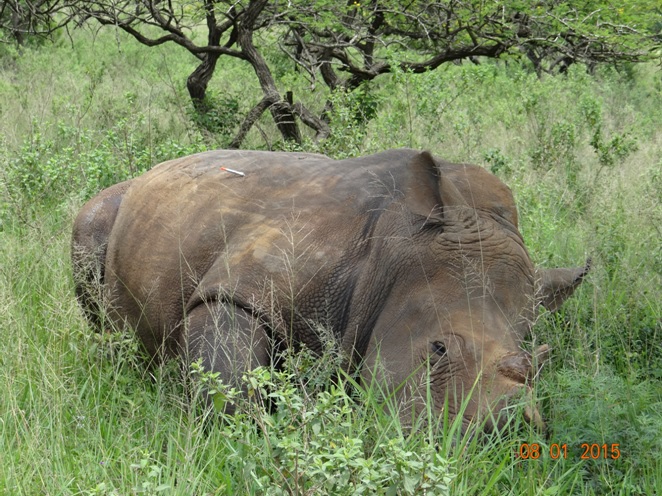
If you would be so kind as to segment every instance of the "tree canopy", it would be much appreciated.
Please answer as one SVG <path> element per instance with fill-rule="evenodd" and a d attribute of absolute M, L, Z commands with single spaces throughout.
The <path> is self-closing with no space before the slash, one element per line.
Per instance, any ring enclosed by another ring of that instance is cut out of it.
<path fill-rule="evenodd" d="M 29 37 L 45 38 L 61 28 L 66 26 L 70 19 L 70 10 L 65 2 L 58 0 L 0 0 L 0 42 L 13 41 L 19 45 L 23 45 Z"/>
<path fill-rule="evenodd" d="M 572 63 L 596 64 L 641 61 L 651 56 L 660 45 L 661 8 L 652 0 L 639 0 L 625 4 L 611 0 L 588 0 L 580 4 L 558 0 L 523 1 L 519 0 L 447 0 L 443 1 L 357 0 L 237 0 L 4 0 L 3 10 L 53 16 L 48 12 L 63 12 L 79 25 L 93 20 L 123 30 L 145 45 L 176 44 L 193 54 L 200 62 L 187 79 L 187 88 L 196 110 L 203 113 L 209 110 L 206 93 L 217 63 L 223 57 L 238 58 L 252 65 L 264 95 L 247 114 L 230 146 L 238 147 L 248 131 L 261 114 L 269 109 L 283 139 L 301 142 L 299 122 L 316 130 L 318 139 L 330 133 L 325 117 L 330 104 L 314 112 L 295 100 L 295 95 L 278 89 L 272 70 L 263 53 L 261 40 L 269 38 L 298 66 L 314 86 L 321 82 L 331 90 L 353 90 L 363 82 L 396 70 L 418 73 L 435 69 L 444 63 L 468 59 L 478 64 L 481 57 L 497 58 L 507 55 L 527 58 L 539 75 L 548 72 L 563 72 Z"/>

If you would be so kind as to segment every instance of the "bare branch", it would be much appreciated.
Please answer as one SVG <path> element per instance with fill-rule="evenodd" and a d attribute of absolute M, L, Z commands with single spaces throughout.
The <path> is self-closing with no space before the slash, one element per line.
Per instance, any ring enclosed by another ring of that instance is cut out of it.
<path fill-rule="evenodd" d="M 316 131 L 315 141 L 324 140 L 331 134 L 331 130 L 327 122 L 316 116 L 301 103 L 299 102 L 293 105 L 293 112 L 302 120 L 302 122 Z"/>
<path fill-rule="evenodd" d="M 265 96 L 247 115 L 242 123 L 236 136 L 228 146 L 229 148 L 236 149 L 240 148 L 246 136 L 254 124 L 269 107 L 275 103 L 274 95 L 270 96 Z"/>

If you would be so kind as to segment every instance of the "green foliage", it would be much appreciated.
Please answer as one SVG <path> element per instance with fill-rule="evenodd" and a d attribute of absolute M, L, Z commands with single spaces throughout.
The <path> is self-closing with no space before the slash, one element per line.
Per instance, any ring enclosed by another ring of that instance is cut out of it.
<path fill-rule="evenodd" d="M 604 136 L 601 103 L 589 96 L 585 96 L 580 103 L 580 109 L 592 133 L 589 143 L 597 155 L 600 165 L 609 167 L 613 167 L 616 163 L 620 163 L 632 153 L 637 150 L 636 138 L 632 137 L 629 132 L 622 134 L 616 134 L 606 141 Z"/>
<path fill-rule="evenodd" d="M 242 472 L 249 493 L 274 494 L 306 494 L 313 492 L 324 494 L 419 494 L 422 490 L 428 494 L 448 494 L 453 475 L 449 462 L 440 455 L 434 444 L 405 438 L 392 420 L 388 432 L 375 432 L 374 420 L 383 416 L 383 407 L 366 392 L 359 395 L 360 404 L 346 392 L 347 385 L 338 369 L 338 357 L 333 354 L 318 357 L 304 351 L 285 355 L 283 369 L 257 368 L 244 376 L 249 400 L 239 398 L 235 390 L 217 382 L 217 375 L 202 371 L 194 364 L 195 376 L 200 378 L 200 386 L 207 392 L 238 402 L 240 413 L 230 417 L 224 416 L 222 431 L 229 455 L 224 462 L 224 469 L 232 473 Z"/>
<path fill-rule="evenodd" d="M 102 133 L 87 132 L 72 128 L 59 121 L 55 139 L 47 139 L 37 130 L 21 147 L 18 153 L 12 158 L 5 148 L 1 179 L 6 197 L 3 216 L 17 215 L 23 216 L 35 206 L 58 204 L 65 198 L 74 195 L 81 199 L 88 199 L 100 190 L 145 172 L 152 166 L 165 160 L 201 151 L 203 147 L 201 143 L 184 146 L 165 140 L 158 144 L 144 142 L 147 137 L 140 132 L 145 116 L 139 116 L 135 119 L 119 118 L 113 127 Z M 69 146 L 60 146 L 65 142 Z"/>
<path fill-rule="evenodd" d="M 593 1 L 574 4 L 552 0 L 534 3 L 509 0 L 478 4 L 468 1 L 429 5 L 424 2 L 413 2 L 406 4 L 391 0 L 376 2 L 351 2 L 340 4 L 326 0 L 317 0 L 313 2 L 290 1 L 286 6 L 269 6 L 267 11 L 291 18 L 296 24 L 301 37 L 319 42 L 323 39 L 328 44 L 342 36 L 350 37 L 358 34 L 363 40 L 374 36 L 383 47 L 407 47 L 408 51 L 416 53 L 418 59 L 429 58 L 440 53 L 452 53 L 473 44 L 490 46 L 495 43 L 501 45 L 503 51 L 526 51 L 541 50 L 540 57 L 556 58 L 560 55 L 565 55 L 582 62 L 628 59 L 627 54 L 638 52 L 642 47 L 651 45 L 646 32 L 654 32 L 659 21 L 659 9 L 654 8 L 652 0 L 641 0 L 617 7 L 606 1 Z M 352 50 L 362 53 L 367 47 L 352 45 Z M 400 48 L 400 60 L 408 58 L 405 50 Z M 382 52 L 377 51 L 380 60 L 384 58 Z M 646 31 L 640 32 L 642 25 Z"/>
<path fill-rule="evenodd" d="M 185 49 L 201 63 L 186 81 L 195 108 L 191 115 L 195 124 L 206 132 L 226 134 L 235 126 L 233 108 L 239 108 L 232 99 L 214 102 L 219 97 L 205 97 L 208 86 L 217 67 L 238 62 L 251 68 L 264 98 L 273 102 L 270 113 L 284 141 L 293 141 L 301 147 L 300 121 L 319 132 L 319 118 L 325 118 L 330 101 L 319 102 L 310 110 L 300 101 L 294 102 L 291 91 L 279 89 L 274 79 L 286 80 L 290 61 L 304 74 L 312 89 L 322 82 L 331 93 L 340 89 L 361 92 L 364 84 L 388 73 L 435 71 L 444 64 L 466 60 L 478 63 L 479 57 L 497 59 L 502 56 L 518 61 L 527 56 L 539 77 L 544 73 L 565 73 L 572 64 L 627 64 L 648 60 L 658 44 L 648 31 L 657 30 L 649 0 L 638 0 L 627 8 L 616 8 L 608 2 L 592 1 L 576 5 L 556 0 L 546 0 L 532 4 L 515 0 L 497 0 L 485 3 L 468 0 L 455 0 L 449 3 L 401 2 L 390 0 L 339 3 L 326 0 L 242 2 L 227 1 L 203 2 L 198 0 L 182 3 L 158 2 L 147 9 L 136 9 L 132 1 L 113 4 L 96 3 L 94 9 L 87 9 L 84 2 L 65 2 L 62 17 L 87 26 L 94 21 L 124 32 L 142 44 L 152 47 L 172 44 Z M 254 124 L 254 115 L 248 113 L 247 128 Z M 243 130 L 232 143 L 244 138 Z M 272 142 L 263 134 L 269 147 Z"/>
<path fill-rule="evenodd" d="M 493 148 L 495 149 L 490 149 L 484 152 L 483 158 L 490 167 L 490 171 L 494 174 L 499 175 L 501 174 L 508 175 L 512 172 L 512 166 L 509 159 L 505 156 L 503 154 L 499 148 Z"/>
<path fill-rule="evenodd" d="M 108 50 L 108 45 L 100 43 L 85 51 L 72 52 L 70 47 L 49 46 L 39 50 L 25 49 L 20 59 L 0 75 L 0 91 L 5 95 L 0 106 L 0 128 L 4 137 L 0 142 L 0 229 L 13 218 L 30 219 L 36 210 L 61 205 L 66 198 L 87 199 L 101 189 L 139 174 L 162 161 L 206 149 L 202 136 L 196 133 L 182 135 L 183 126 L 176 119 L 179 108 L 167 108 L 167 93 L 160 101 L 165 108 L 154 108 L 153 87 L 163 86 L 163 81 L 155 80 L 146 85 L 141 73 L 133 74 L 133 85 L 121 84 L 117 80 L 125 69 L 117 70 L 117 61 L 97 62 L 105 57 L 95 52 Z M 123 52 L 120 57 L 135 66 L 145 66 L 131 59 L 141 59 L 136 53 Z M 27 79 L 27 88 L 14 83 L 16 73 Z"/>
<path fill-rule="evenodd" d="M 595 132 L 590 142 L 591 147 L 593 148 L 598 156 L 599 163 L 604 166 L 611 167 L 620 162 L 637 149 L 636 139 L 627 133 L 622 135 L 617 134 L 605 142 L 600 128 L 596 128 Z"/>
<path fill-rule="evenodd" d="M 53 40 L 62 35 L 60 27 L 64 27 L 63 16 L 57 16 L 56 12 L 62 7 L 57 0 L 43 0 L 37 4 L 24 0 L 18 0 L 10 2 L 3 2 L 0 12 L 0 55 L 7 44 L 15 47 L 30 46 L 34 47 L 44 43 L 48 40 Z"/>
<path fill-rule="evenodd" d="M 201 129 L 213 135 L 218 135 L 222 139 L 229 142 L 239 123 L 239 110 L 240 106 L 239 99 L 235 96 L 225 96 L 214 94 L 214 92 L 208 92 L 205 96 L 204 101 L 198 104 L 198 108 L 191 106 L 188 113 L 192 123 Z"/>
<path fill-rule="evenodd" d="M 612 375 L 608 370 L 596 375 L 590 375 L 567 369 L 558 373 L 546 387 L 550 395 L 548 404 L 550 418 L 554 419 L 551 427 L 554 438 L 568 444 L 572 456 L 583 461 L 583 483 L 597 494 L 608 494 L 620 491 L 636 494 L 653 494 L 656 489 L 652 481 L 629 479 L 628 472 L 645 470 L 644 466 L 646 458 L 662 454 L 662 439 L 659 435 L 662 425 L 662 392 L 657 381 L 631 381 Z M 617 445 L 621 455 L 615 459 L 610 454 L 595 456 L 586 453 L 586 445 Z"/>
<path fill-rule="evenodd" d="M 365 138 L 368 123 L 376 116 L 380 97 L 372 90 L 369 83 L 365 83 L 352 92 L 341 89 L 332 92 L 329 99 L 330 109 L 327 114 L 332 133 L 330 137 L 320 144 L 319 151 L 339 159 L 358 155 L 362 143 Z"/>

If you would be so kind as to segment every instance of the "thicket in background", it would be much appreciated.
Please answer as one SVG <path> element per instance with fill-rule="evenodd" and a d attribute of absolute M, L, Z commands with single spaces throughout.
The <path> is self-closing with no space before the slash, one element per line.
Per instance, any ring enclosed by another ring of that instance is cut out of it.
<path fill-rule="evenodd" d="M 172 52 L 187 51 L 197 62 L 185 80 L 197 124 L 212 132 L 224 127 L 232 116 L 240 123 L 230 142 L 230 148 L 240 147 L 257 120 L 268 111 L 283 140 L 302 144 L 302 125 L 315 131 L 317 140 L 330 135 L 329 112 L 333 107 L 333 98 L 311 102 L 282 79 L 282 65 L 271 57 L 276 52 L 307 80 L 309 88 L 323 87 L 332 92 L 353 92 L 365 84 L 397 71 L 428 72 L 450 62 L 509 57 L 528 61 L 538 75 L 566 72 L 572 64 L 582 63 L 592 70 L 599 64 L 645 61 L 653 57 L 662 39 L 662 11 L 654 0 L 631 0 L 625 4 L 604 0 L 576 3 L 548 0 L 531 3 L 508 0 L 485 2 L 450 0 L 439 2 L 384 0 L 341 2 L 325 0 L 291 0 L 287 2 L 264 0 L 196 0 L 157 2 L 149 0 L 119 0 L 111 2 L 91 0 L 5 0 L 0 3 L 0 41 L 11 38 L 20 46 L 61 35 L 64 29 L 105 26 L 120 30 L 147 47 L 168 46 Z M 233 99 L 207 91 L 215 73 L 237 64 L 249 69 L 261 92 L 244 99 L 250 109 L 240 113 Z M 234 117 L 226 111 L 234 106 Z"/>

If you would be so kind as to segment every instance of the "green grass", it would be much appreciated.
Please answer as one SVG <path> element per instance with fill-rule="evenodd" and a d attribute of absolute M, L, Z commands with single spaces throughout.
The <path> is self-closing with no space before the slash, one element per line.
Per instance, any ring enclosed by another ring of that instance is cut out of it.
<path fill-rule="evenodd" d="M 400 146 L 427 148 L 443 158 L 478 163 L 494 171 L 513 189 L 519 206 L 521 229 L 534 261 L 543 266 L 579 265 L 589 256 L 594 260 L 591 275 L 560 313 L 541 315 L 532 340 L 551 344 L 552 354 L 536 390 L 550 428 L 549 439 L 525 430 L 488 439 L 456 439 L 456 427 L 439 418 L 418 431 L 408 432 L 385 410 L 378 390 L 368 389 L 349 399 L 342 390 L 320 388 L 328 373 L 298 357 L 310 372 L 313 387 L 303 388 L 290 375 L 256 375 L 256 396 L 267 390 L 280 405 L 271 415 L 250 404 L 243 415 L 222 422 L 206 419 L 196 404 L 197 391 L 182 382 L 176 363 L 148 371 L 142 364 L 137 343 L 130 335 L 95 335 L 88 327 L 73 296 L 69 252 L 71 222 L 83 200 L 99 189 L 144 170 L 162 160 L 224 143 L 228 136 L 211 134 L 193 123 L 183 84 L 195 61 L 175 50 L 143 48 L 103 30 L 97 37 L 78 32 L 72 41 L 0 57 L 0 494 L 280 494 L 278 488 L 298 494 L 411 494 L 432 480 L 438 485 L 427 494 L 443 494 L 447 484 L 453 494 L 662 494 L 662 284 L 662 206 L 662 86 L 658 67 L 641 65 L 624 75 L 605 69 L 591 77 L 574 65 L 568 76 L 540 80 L 515 65 L 450 66 L 425 75 L 396 74 L 366 88 L 361 95 L 335 95 L 334 137 L 318 146 L 307 140 L 304 148 L 343 157 Z M 237 99 L 245 112 L 258 90 L 250 72 L 236 65 L 220 67 L 211 91 Z M 620 458 L 581 460 L 581 444 L 619 445 Z M 310 104 L 324 99 L 283 67 L 283 81 Z M 523 444 L 541 446 L 540 458 L 524 460 L 516 456 Z M 259 126 L 274 144 L 278 136 L 266 114 Z M 265 148 L 259 129 L 249 133 L 246 147 Z M 551 458 L 550 446 L 568 446 L 568 457 Z"/>

